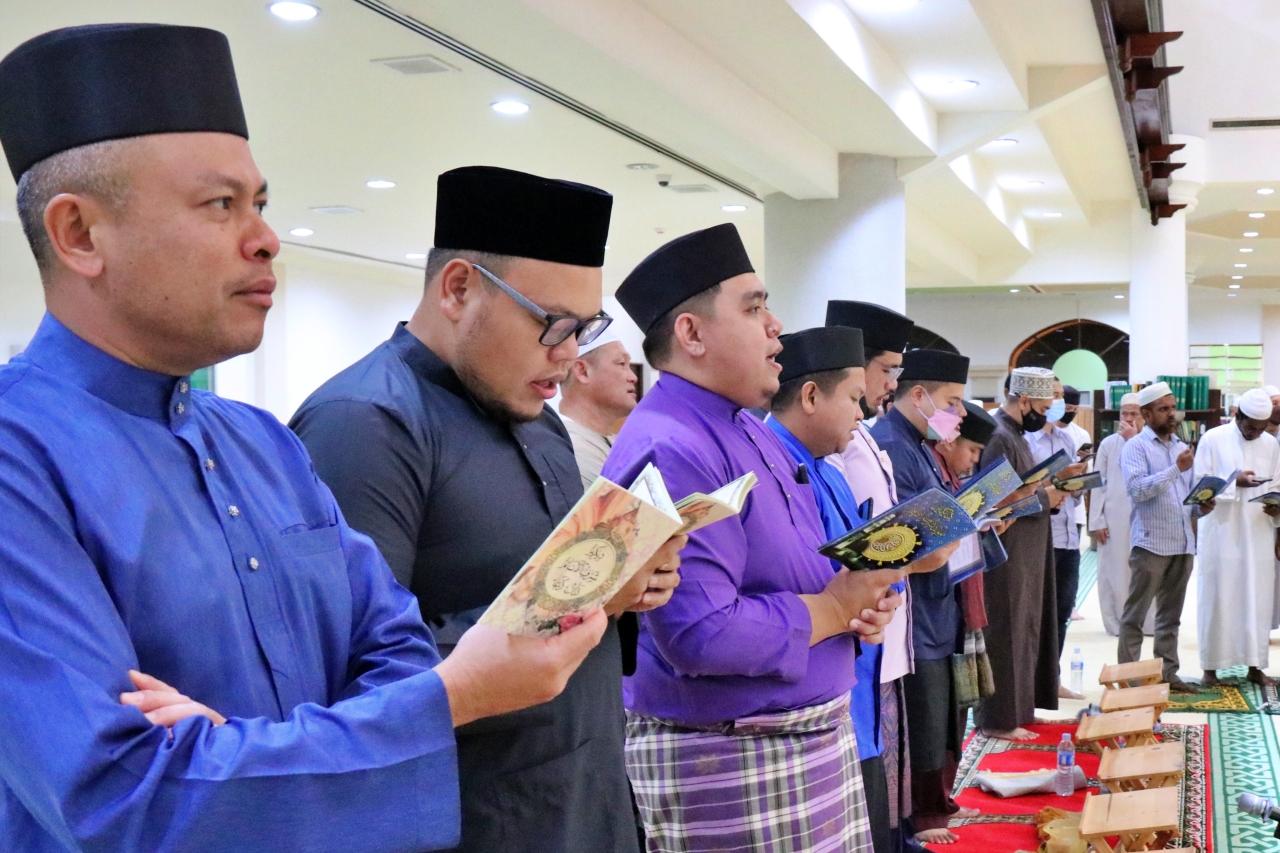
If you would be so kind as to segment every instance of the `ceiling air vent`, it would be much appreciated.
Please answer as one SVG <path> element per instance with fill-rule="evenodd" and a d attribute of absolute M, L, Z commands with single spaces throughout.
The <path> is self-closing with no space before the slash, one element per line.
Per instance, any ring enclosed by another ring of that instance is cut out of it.
<path fill-rule="evenodd" d="M 372 60 L 372 61 L 405 75 L 419 75 L 456 72 L 460 69 L 432 55 L 415 56 Z"/>
<path fill-rule="evenodd" d="M 682 185 L 674 185 L 670 186 L 670 190 L 677 193 L 686 194 L 716 192 L 715 188 L 706 184 L 684 184 Z"/>
<path fill-rule="evenodd" d="M 1241 119 L 1211 120 L 1211 126 L 1212 130 L 1224 130 L 1269 128 L 1280 127 L 1280 118 L 1260 118 L 1258 119 Z"/>

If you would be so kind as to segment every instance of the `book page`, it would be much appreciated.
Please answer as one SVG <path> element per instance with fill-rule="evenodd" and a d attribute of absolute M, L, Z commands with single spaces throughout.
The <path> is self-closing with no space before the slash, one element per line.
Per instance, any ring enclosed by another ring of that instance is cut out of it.
<path fill-rule="evenodd" d="M 709 495 L 701 493 L 691 494 L 675 504 L 675 508 L 685 523 L 678 532 L 687 534 L 740 512 L 749 492 L 757 483 L 756 475 L 751 471 Z"/>

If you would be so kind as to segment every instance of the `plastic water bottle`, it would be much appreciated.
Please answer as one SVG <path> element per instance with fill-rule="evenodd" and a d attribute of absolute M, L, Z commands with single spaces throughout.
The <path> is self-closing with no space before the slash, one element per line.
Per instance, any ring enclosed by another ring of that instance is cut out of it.
<path fill-rule="evenodd" d="M 1083 694 L 1084 671 L 1084 662 L 1082 653 L 1080 648 L 1075 648 L 1070 664 L 1071 672 L 1071 676 L 1070 689 L 1077 694 Z"/>
<path fill-rule="evenodd" d="M 1055 781 L 1055 791 L 1057 795 L 1064 797 L 1071 796 L 1075 791 L 1074 780 L 1075 750 L 1071 735 L 1064 732 L 1057 753 L 1058 760 Z"/>

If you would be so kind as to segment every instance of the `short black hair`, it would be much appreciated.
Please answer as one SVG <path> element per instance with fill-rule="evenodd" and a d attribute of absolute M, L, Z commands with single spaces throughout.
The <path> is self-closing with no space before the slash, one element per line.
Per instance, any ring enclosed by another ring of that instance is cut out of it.
<path fill-rule="evenodd" d="M 865 361 L 869 364 L 873 359 L 891 352 L 890 350 L 881 349 L 872 347 L 865 347 L 864 350 Z"/>
<path fill-rule="evenodd" d="M 480 265 L 496 276 L 502 277 L 510 266 L 516 259 L 512 256 L 467 250 L 435 248 L 431 248 L 428 253 L 425 270 L 425 282 L 430 283 L 451 260 L 459 259 Z M 486 278 L 485 284 L 490 284 Z"/>
<path fill-rule="evenodd" d="M 918 386 L 923 387 L 926 392 L 931 395 L 945 385 L 954 383 L 930 380 L 921 380 L 899 384 L 894 393 L 893 399 L 897 401 L 908 395 L 913 388 Z"/>
<path fill-rule="evenodd" d="M 710 317 L 714 310 L 714 301 L 721 289 L 718 283 L 681 302 L 656 321 L 646 334 L 642 344 L 642 349 L 646 359 L 655 369 L 660 369 L 670 359 L 674 340 L 674 325 L 679 316 L 684 313 L 692 313 L 704 318 Z"/>
<path fill-rule="evenodd" d="M 801 390 L 807 382 L 814 382 L 825 397 L 830 397 L 841 383 L 848 377 L 850 368 L 845 367 L 802 375 L 782 383 L 772 399 L 770 411 L 776 413 L 786 411 L 798 402 Z"/>

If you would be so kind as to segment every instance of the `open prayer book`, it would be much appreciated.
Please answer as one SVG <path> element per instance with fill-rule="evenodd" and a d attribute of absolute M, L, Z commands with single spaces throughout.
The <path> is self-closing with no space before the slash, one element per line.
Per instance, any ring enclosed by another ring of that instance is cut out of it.
<path fill-rule="evenodd" d="M 1059 450 L 1046 459 L 1029 470 L 1022 478 L 1023 484 L 1037 483 L 1056 474 L 1064 468 L 1071 464 L 1070 460 L 1064 450 Z"/>
<path fill-rule="evenodd" d="M 697 493 L 673 503 L 657 468 L 649 464 L 628 490 L 599 477 L 478 620 L 519 636 L 542 637 L 555 635 L 581 622 L 586 615 L 602 606 L 641 569 L 667 540 L 678 533 L 688 533 L 738 513 L 757 478 L 752 472 L 708 495 Z"/>
<path fill-rule="evenodd" d="M 977 531 L 975 524 L 963 507 L 941 489 L 933 488 L 924 491 L 867 522 L 854 530 L 821 546 L 818 552 L 854 570 L 898 568 L 927 556 L 944 547 Z"/>
<path fill-rule="evenodd" d="M 1104 483 L 1101 473 L 1096 471 L 1087 473 L 1074 477 L 1060 479 L 1055 476 L 1051 481 L 1053 486 L 1058 490 L 1070 493 L 1077 493 L 1102 487 Z"/>
<path fill-rule="evenodd" d="M 1043 509 L 1039 494 L 1034 494 L 1025 498 L 995 509 L 989 510 L 974 521 L 981 527 L 987 527 L 998 521 L 1010 520 L 1039 513 Z"/>
<path fill-rule="evenodd" d="M 986 468 L 974 475 L 960 492 L 956 496 L 956 500 L 970 516 L 975 518 L 994 507 L 1023 485 L 1022 479 L 1017 474 L 1012 465 L 1005 457 L 1001 457 Z"/>
<path fill-rule="evenodd" d="M 1248 502 L 1256 502 L 1261 503 L 1265 506 L 1271 506 L 1280 507 L 1280 492 L 1273 491 L 1252 499 Z"/>
<path fill-rule="evenodd" d="M 1202 477 L 1191 489 L 1183 504 L 1194 506 L 1204 503 L 1215 498 L 1234 482 L 1242 470 L 1238 468 L 1225 479 L 1211 476 Z"/>

